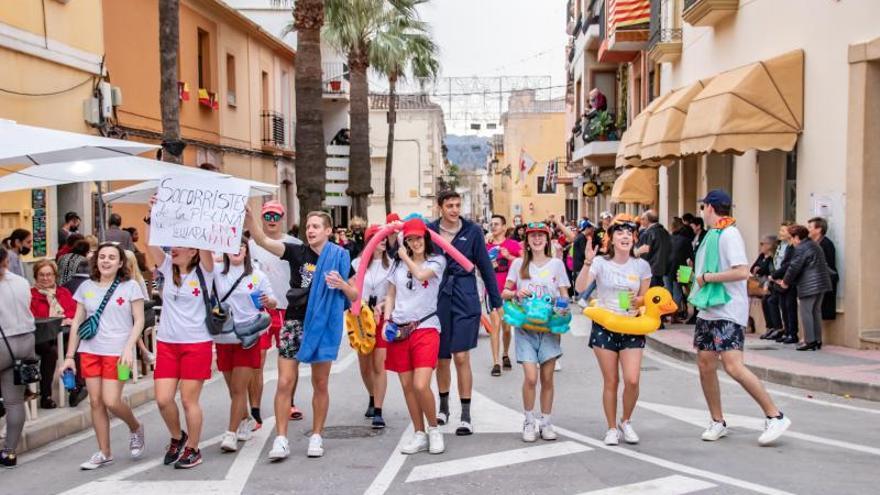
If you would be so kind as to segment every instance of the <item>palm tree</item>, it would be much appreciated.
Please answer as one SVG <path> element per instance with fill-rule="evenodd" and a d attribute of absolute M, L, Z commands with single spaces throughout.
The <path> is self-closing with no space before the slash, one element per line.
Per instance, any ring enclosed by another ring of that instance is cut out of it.
<path fill-rule="evenodd" d="M 179 16 L 179 0 L 159 0 L 159 32 L 160 66 L 160 106 L 162 126 L 162 144 L 163 150 L 162 157 L 165 162 L 181 163 L 181 157 L 184 145 L 181 139 L 179 118 L 180 106 L 178 87 Z"/>
<path fill-rule="evenodd" d="M 428 0 L 326 0 L 327 23 L 323 33 L 328 42 L 341 52 L 347 55 L 350 74 L 351 95 L 350 100 L 350 130 L 351 138 L 348 194 L 352 200 L 352 215 L 367 218 L 368 196 L 373 193 L 371 185 L 371 170 L 369 136 L 369 89 L 367 75 L 371 60 L 370 53 L 374 41 L 388 31 L 388 26 L 401 25 L 408 21 L 417 22 L 418 18 L 416 7 Z"/>
<path fill-rule="evenodd" d="M 426 26 L 418 22 L 401 25 L 392 25 L 388 31 L 377 38 L 371 51 L 371 63 L 375 70 L 387 77 L 389 83 L 388 104 L 388 128 L 387 149 L 384 179 L 384 195 L 386 215 L 391 213 L 391 181 L 393 166 L 393 152 L 396 117 L 396 90 L 397 82 L 405 78 L 408 72 L 421 83 L 423 91 L 426 82 L 437 77 L 439 73 L 438 48 L 431 38 Z"/>

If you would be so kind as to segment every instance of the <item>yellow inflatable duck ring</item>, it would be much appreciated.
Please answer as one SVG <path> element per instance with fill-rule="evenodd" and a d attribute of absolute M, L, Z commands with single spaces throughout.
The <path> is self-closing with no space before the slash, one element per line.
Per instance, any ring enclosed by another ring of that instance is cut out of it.
<path fill-rule="evenodd" d="M 646 293 L 644 298 L 645 304 L 643 313 L 637 316 L 627 316 L 618 314 L 607 309 L 595 306 L 591 306 L 584 309 L 583 314 L 593 321 L 613 332 L 632 335 L 644 335 L 654 332 L 660 327 L 662 315 L 674 313 L 678 308 L 671 295 L 664 287 L 652 287 Z"/>
<path fill-rule="evenodd" d="M 358 352 L 363 355 L 369 354 L 373 350 L 376 340 L 376 324 L 373 312 L 367 305 L 361 305 L 359 316 L 352 313 L 350 309 L 345 312 L 345 323 L 346 329 L 349 339 L 350 346 Z"/>

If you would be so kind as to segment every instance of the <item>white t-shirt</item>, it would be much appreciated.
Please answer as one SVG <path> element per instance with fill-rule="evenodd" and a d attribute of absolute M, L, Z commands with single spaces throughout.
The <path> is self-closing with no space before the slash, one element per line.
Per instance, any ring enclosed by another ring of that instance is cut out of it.
<path fill-rule="evenodd" d="M 652 276 L 650 265 L 645 260 L 638 258 L 630 258 L 622 265 L 617 263 L 602 256 L 596 256 L 590 268 L 590 273 L 594 278 L 597 284 L 596 294 L 598 306 L 623 315 L 629 314 L 619 306 L 619 292 L 628 291 L 638 294 L 643 280 L 650 280 Z"/>
<path fill-rule="evenodd" d="M 433 255 L 421 264 L 421 268 L 429 268 L 434 272 L 434 276 L 425 281 L 421 282 L 414 278 L 408 277 L 409 273 L 408 267 L 401 261 L 397 266 L 390 279 L 390 283 L 394 285 L 396 289 L 395 303 L 392 315 L 392 320 L 397 323 L 406 323 L 420 320 L 428 315 L 436 312 L 440 285 L 446 266 L 445 256 Z M 418 328 L 434 328 L 440 331 L 440 322 L 438 317 L 435 315 L 420 324 Z"/>
<path fill-rule="evenodd" d="M 290 273 L 289 263 L 257 245 L 255 241 L 251 240 L 248 244 L 249 252 L 255 268 L 257 268 L 264 273 L 272 287 L 273 293 L 277 295 L 277 308 L 282 310 L 286 309 L 288 305 L 287 294 L 290 287 L 290 282 L 291 278 Z M 301 245 L 302 241 L 285 233 L 279 241 L 296 245 Z"/>
<path fill-rule="evenodd" d="M 748 325 L 749 304 L 746 280 L 735 282 L 725 282 L 724 286 L 731 299 L 727 304 L 711 307 L 699 311 L 698 317 L 705 320 L 723 320 L 732 321 L 743 326 Z M 719 238 L 719 271 L 726 271 L 735 266 L 749 265 L 742 235 L 735 226 L 724 228 Z M 695 258 L 695 266 L 694 275 L 698 276 L 704 273 L 705 251 L 706 241 L 702 242 Z M 697 293 L 700 289 L 698 284 L 694 284 L 692 289 Z"/>
<path fill-rule="evenodd" d="M 561 259 L 553 257 L 547 260 L 541 267 L 532 262 L 529 266 L 529 279 L 521 279 L 520 274 L 523 258 L 517 258 L 511 264 L 506 281 L 515 283 L 514 288 L 518 290 L 524 288 L 529 290 L 537 297 L 548 295 L 556 299 L 560 294 L 560 287 L 570 287 L 570 282 L 568 278 L 564 264 Z"/>
<path fill-rule="evenodd" d="M 251 294 L 256 291 L 260 291 L 267 296 L 274 299 L 275 297 L 270 281 L 261 270 L 255 269 L 250 275 L 243 278 L 234 291 L 225 301 L 230 307 L 233 317 L 233 321 L 238 324 L 247 323 L 260 313 L 251 299 Z M 215 275 L 215 281 L 218 299 L 225 297 L 235 282 L 244 273 L 244 266 L 230 266 L 229 273 L 224 274 L 219 270 Z"/>
<path fill-rule="evenodd" d="M 165 259 L 159 268 L 160 272 L 164 278 L 162 297 L 162 308 L 157 336 L 158 341 L 169 343 L 195 343 L 208 342 L 212 340 L 206 325 L 206 309 L 198 276 L 195 269 L 183 276 L 179 287 L 174 284 L 171 257 L 167 253 Z M 210 290 L 214 277 L 214 273 L 202 270 L 206 286 Z"/>
<path fill-rule="evenodd" d="M 79 352 L 105 356 L 120 356 L 123 352 L 133 326 L 132 302 L 144 299 L 143 293 L 138 283 L 132 280 L 128 280 L 119 284 L 107 303 L 100 319 L 98 332 L 92 339 L 80 341 Z M 83 282 L 78 288 L 73 298 L 85 307 L 87 317 L 92 316 L 97 310 L 110 286 L 100 287 L 97 282 L 89 279 Z"/>
<path fill-rule="evenodd" d="M 383 263 L 382 259 L 377 260 L 371 260 L 370 264 L 366 271 L 363 286 L 361 297 L 362 301 L 367 302 L 371 297 L 375 297 L 378 304 L 382 304 L 387 296 L 393 262 L 386 268 Z M 356 258 L 351 263 L 353 270 L 357 271 L 361 258 Z"/>

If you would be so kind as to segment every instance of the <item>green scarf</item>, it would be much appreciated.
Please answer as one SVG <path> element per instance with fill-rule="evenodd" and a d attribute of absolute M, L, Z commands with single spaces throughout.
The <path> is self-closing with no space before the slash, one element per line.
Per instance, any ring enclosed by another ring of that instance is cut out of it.
<path fill-rule="evenodd" d="M 700 287 L 696 279 L 706 273 L 715 273 L 719 271 L 720 265 L 719 240 L 723 229 L 734 223 L 723 221 L 717 227 L 709 230 L 699 248 L 698 252 L 704 252 L 702 272 L 695 276 L 688 301 L 697 308 L 702 310 L 711 307 L 725 304 L 731 300 L 731 296 L 726 291 L 723 283 L 717 282 L 709 282 Z"/>

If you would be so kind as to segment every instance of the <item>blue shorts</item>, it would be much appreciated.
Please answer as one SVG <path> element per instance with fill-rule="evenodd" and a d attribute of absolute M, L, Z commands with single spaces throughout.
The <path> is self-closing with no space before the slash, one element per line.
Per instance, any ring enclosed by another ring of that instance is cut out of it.
<path fill-rule="evenodd" d="M 525 330 L 521 328 L 515 328 L 515 345 L 516 361 L 521 364 L 526 363 L 532 363 L 543 364 L 562 355 L 561 342 L 561 335 L 555 334 L 548 332 L 536 332 Z"/>
<path fill-rule="evenodd" d="M 440 342 L 438 359 L 451 359 L 453 353 L 465 352 L 477 347 L 480 327 L 480 311 L 478 297 L 474 295 L 477 302 L 475 315 L 471 308 L 457 297 L 445 296 L 441 294 L 437 304 L 437 314 L 441 324 Z"/>

